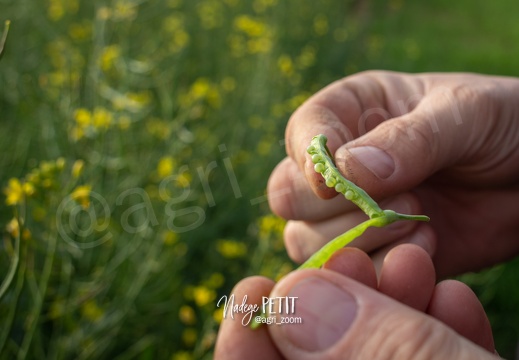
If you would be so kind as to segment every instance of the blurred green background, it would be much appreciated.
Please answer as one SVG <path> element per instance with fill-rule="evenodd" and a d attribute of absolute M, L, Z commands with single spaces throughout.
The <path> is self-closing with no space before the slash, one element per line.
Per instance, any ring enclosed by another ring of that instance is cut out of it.
<path fill-rule="evenodd" d="M 0 250 L 1 297 L 0 304 L 0 358 L 99 359 L 210 359 L 222 311 L 215 304 L 242 277 L 259 273 L 276 279 L 295 267 L 284 255 L 282 235 L 284 221 L 270 214 L 265 198 L 266 183 L 272 168 L 284 157 L 283 134 L 288 117 L 307 97 L 332 81 L 361 70 L 377 68 L 411 72 L 434 71 L 467 71 L 518 76 L 519 42 L 519 2 L 511 0 L 412 1 L 282 0 L 42 0 L 0 0 L 0 22 L 12 20 L 6 51 L 0 63 L 0 185 L 4 192 L 0 207 L 2 238 Z M 487 310 L 495 332 L 497 349 L 503 357 L 514 358 L 519 334 L 519 261 L 514 261 L 483 272 L 462 277 L 476 291 Z"/>

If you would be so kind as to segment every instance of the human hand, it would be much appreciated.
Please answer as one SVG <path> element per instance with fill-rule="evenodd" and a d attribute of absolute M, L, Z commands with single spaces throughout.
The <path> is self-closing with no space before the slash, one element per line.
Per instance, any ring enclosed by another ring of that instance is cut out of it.
<path fill-rule="evenodd" d="M 395 243 L 408 242 L 420 245 L 432 255 L 439 276 L 452 275 L 494 264 L 518 254 L 519 209 L 519 106 L 516 99 L 519 89 L 519 79 L 466 74 L 428 74 L 412 75 L 388 72 L 367 72 L 351 76 L 332 84 L 315 95 L 299 108 L 290 119 L 286 133 L 287 158 L 279 164 L 271 176 L 268 189 L 270 206 L 275 213 L 289 220 L 285 232 L 285 241 L 289 256 L 301 263 L 330 240 L 360 222 L 364 217 L 353 205 L 324 185 L 305 151 L 313 136 L 320 133 L 327 135 L 329 148 L 334 154 L 338 169 L 377 200 L 383 200 L 380 206 L 404 213 L 424 213 L 432 219 L 429 225 L 406 222 L 396 223 L 387 228 L 369 232 L 352 244 L 369 252 L 378 263 Z"/>
<path fill-rule="evenodd" d="M 267 325 L 255 330 L 242 324 L 243 315 L 237 314 L 233 320 L 228 316 L 223 320 L 218 337 L 215 352 L 215 359 L 374 359 L 382 357 L 388 359 L 494 359 L 494 345 L 490 326 L 483 309 L 477 298 L 468 287 L 457 281 L 448 280 L 436 285 L 433 265 L 428 254 L 416 245 L 399 245 L 388 253 L 383 265 L 378 286 L 374 267 L 369 257 L 363 252 L 355 248 L 345 248 L 336 253 L 325 266 L 325 270 L 302 270 L 291 273 L 276 285 L 270 280 L 260 277 L 251 277 L 240 282 L 232 291 L 238 304 L 247 295 L 247 302 L 261 304 L 263 296 L 277 297 L 296 296 L 295 313 L 288 316 L 301 317 L 302 324 Z"/>

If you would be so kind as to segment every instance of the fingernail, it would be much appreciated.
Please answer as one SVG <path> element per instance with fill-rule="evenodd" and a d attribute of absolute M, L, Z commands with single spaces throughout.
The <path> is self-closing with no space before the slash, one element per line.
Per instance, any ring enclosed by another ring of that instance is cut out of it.
<path fill-rule="evenodd" d="M 353 157 L 364 166 L 369 170 L 376 176 L 381 179 L 386 179 L 394 172 L 395 168 L 395 164 L 392 158 L 384 151 L 378 148 L 371 146 L 363 146 L 349 149 L 348 150 Z"/>
<path fill-rule="evenodd" d="M 354 297 L 349 293 L 343 289 L 321 278 L 314 277 L 308 278 L 295 285 L 290 292 L 289 296 L 297 297 L 296 310 L 296 316 L 301 318 L 302 323 L 298 324 L 284 326 L 284 330 L 289 341 L 296 347 L 312 352 L 327 349 L 337 342 L 348 330 L 356 317 L 357 309 L 357 305 Z"/>

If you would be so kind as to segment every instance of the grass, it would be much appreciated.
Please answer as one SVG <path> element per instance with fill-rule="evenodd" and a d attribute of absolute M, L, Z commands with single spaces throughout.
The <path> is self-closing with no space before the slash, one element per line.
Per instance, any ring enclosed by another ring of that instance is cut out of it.
<path fill-rule="evenodd" d="M 283 133 L 287 118 L 304 99 L 333 80 L 362 69 L 381 68 L 404 71 L 472 71 L 518 76 L 516 64 L 519 29 L 514 15 L 519 5 L 512 1 L 402 2 L 323 0 L 318 3 L 298 0 L 107 1 L 87 2 L 56 0 L 33 2 L 0 0 L 1 20 L 11 19 L 9 39 L 0 66 L 0 97 L 2 141 L 0 145 L 0 186 L 8 191 L 0 206 L 3 243 L 0 249 L 0 274 L 7 274 L 19 240 L 20 263 L 6 294 L 0 301 L 0 358 L 41 358 L 118 359 L 147 358 L 198 359 L 210 358 L 221 313 L 215 302 L 245 275 L 261 274 L 275 278 L 295 268 L 284 254 L 282 239 L 283 220 L 270 215 L 264 195 L 269 172 L 284 155 Z M 519 298 L 508 285 L 517 282 L 517 261 L 465 278 L 479 294 L 494 325 L 500 354 L 511 358 L 519 335 L 514 308 Z"/>

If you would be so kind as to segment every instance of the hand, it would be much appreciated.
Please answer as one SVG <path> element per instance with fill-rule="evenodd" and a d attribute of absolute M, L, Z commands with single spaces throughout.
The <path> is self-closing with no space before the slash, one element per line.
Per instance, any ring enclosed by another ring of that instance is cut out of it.
<path fill-rule="evenodd" d="M 324 185 L 319 175 L 313 171 L 311 161 L 305 150 L 314 134 L 324 133 L 328 138 L 328 146 L 335 155 L 338 169 L 377 200 L 385 199 L 380 206 L 404 213 L 426 214 L 432 219 L 429 225 L 406 222 L 394 224 L 386 229 L 370 232 L 354 243 L 380 261 L 395 243 L 410 242 L 420 245 L 432 255 L 439 276 L 452 275 L 481 268 L 511 258 L 519 253 L 519 205 L 519 106 L 517 101 L 519 79 L 466 74 L 431 74 L 411 75 L 387 72 L 367 72 L 351 76 L 332 84 L 312 97 L 293 114 L 286 129 L 287 158 L 279 164 L 271 176 L 268 189 L 270 206 L 275 213 L 289 220 L 285 232 L 285 241 L 289 256 L 301 263 L 328 241 L 360 222 L 364 217 L 353 205 Z"/>
<path fill-rule="evenodd" d="M 459 282 L 448 280 L 435 286 L 434 268 L 428 254 L 416 245 L 401 245 L 390 251 L 384 262 L 378 286 L 374 267 L 369 257 L 363 252 L 354 248 L 343 249 L 334 255 L 326 265 L 326 270 L 302 270 L 291 273 L 274 286 L 273 281 L 259 277 L 248 278 L 239 283 L 232 292 L 239 304 L 246 294 L 248 303 L 261 303 L 261 296 L 296 296 L 295 313 L 289 316 L 301 317 L 302 324 L 267 325 L 255 330 L 243 325 L 239 313 L 233 320 L 228 315 L 222 323 L 215 350 L 215 359 L 373 359 L 383 357 L 389 359 L 414 359 L 418 358 L 437 359 L 493 359 L 494 347 L 490 326 L 483 309 L 477 298 L 468 287 Z"/>

